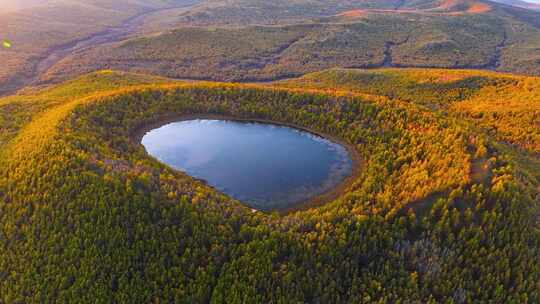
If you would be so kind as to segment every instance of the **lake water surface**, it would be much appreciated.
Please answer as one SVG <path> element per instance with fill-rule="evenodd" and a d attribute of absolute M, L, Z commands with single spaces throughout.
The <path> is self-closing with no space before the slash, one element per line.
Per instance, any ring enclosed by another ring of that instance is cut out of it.
<path fill-rule="evenodd" d="M 262 210 L 276 210 L 290 208 L 328 191 L 335 187 L 351 174 L 353 163 L 347 149 L 340 145 L 307 132 L 288 127 L 262 123 L 199 119 L 171 123 L 150 131 L 143 137 L 142 142 L 149 154 L 174 168 L 185 172 L 193 177 L 205 180 L 209 185 L 255 209 Z"/>

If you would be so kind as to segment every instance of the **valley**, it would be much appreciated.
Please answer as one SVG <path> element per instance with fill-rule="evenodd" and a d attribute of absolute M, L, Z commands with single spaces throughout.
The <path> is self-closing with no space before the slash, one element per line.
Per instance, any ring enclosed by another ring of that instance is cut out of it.
<path fill-rule="evenodd" d="M 233 25 L 217 19 L 204 26 L 196 17 L 201 10 L 207 10 L 205 17 L 220 6 L 181 2 L 172 7 L 148 8 L 115 26 L 81 39 L 51 48 L 29 67 L 29 71 L 21 74 L 4 85 L 12 92 L 29 84 L 55 83 L 85 73 L 106 68 L 148 73 L 183 79 L 187 78 L 226 81 L 265 81 L 297 76 L 333 67 L 355 68 L 394 67 L 425 67 L 463 69 L 485 69 L 534 75 L 540 73 L 537 54 L 528 50 L 539 47 L 540 24 L 533 21 L 532 11 L 521 12 L 516 8 L 469 0 L 463 5 L 449 1 L 431 6 L 421 5 L 405 2 L 384 8 L 367 8 L 339 13 L 328 11 L 319 17 L 311 16 L 295 17 L 288 21 L 279 21 L 280 25 L 262 22 Z M 175 25 L 178 29 L 161 31 L 166 27 Z M 219 45 L 213 46 L 212 41 L 220 41 Z M 349 2 L 344 7 L 357 5 Z M 217 27 L 210 30 L 203 26 Z M 516 13 L 525 15 L 516 18 Z M 363 3 L 358 5 L 371 6 Z"/>
<path fill-rule="evenodd" d="M 54 2 L 47 4 L 38 1 L 27 6 L 12 6 L 19 8 L 12 12 L 0 13 L 0 25 L 13 31 L 1 34 L 15 43 L 11 50 L 3 50 L 3 58 L 7 61 L 0 69 L 0 95 L 8 95 L 26 86 L 39 85 L 41 76 L 50 68 L 67 56 L 89 48 L 93 48 L 103 44 L 123 40 L 136 32 L 142 24 L 144 19 L 150 15 L 174 8 L 188 7 L 197 3 L 197 0 L 181 0 L 171 4 L 150 3 L 146 5 L 142 5 L 136 2 L 111 7 L 105 2 L 98 1 L 91 6 L 91 10 L 83 5 L 67 2 Z M 102 14 L 107 18 L 104 23 L 98 23 L 94 26 L 75 24 L 78 20 L 67 16 L 56 16 L 63 9 L 74 7 L 79 11 L 81 20 L 88 22 Z M 46 35 L 52 33 L 57 36 L 41 45 L 28 43 L 28 39 L 32 39 L 40 34 L 40 30 Z M 38 29 L 31 19 L 34 13 L 44 11 L 43 21 L 48 25 L 43 25 Z M 54 18 L 60 18 L 59 22 L 55 22 Z"/>
<path fill-rule="evenodd" d="M 47 72 L 47 70 L 66 57 L 71 54 L 77 53 L 89 48 L 99 47 L 100 45 L 120 41 L 126 39 L 137 31 L 145 18 L 152 14 L 157 13 L 162 10 L 167 10 L 172 8 L 168 7 L 155 10 L 149 10 L 136 15 L 124 21 L 117 26 L 108 28 L 102 32 L 96 33 L 81 40 L 71 42 L 65 45 L 57 46 L 49 50 L 44 56 L 44 58 L 37 62 L 35 68 L 35 78 L 28 81 L 23 85 L 31 85 L 36 84 L 40 76 Z"/>

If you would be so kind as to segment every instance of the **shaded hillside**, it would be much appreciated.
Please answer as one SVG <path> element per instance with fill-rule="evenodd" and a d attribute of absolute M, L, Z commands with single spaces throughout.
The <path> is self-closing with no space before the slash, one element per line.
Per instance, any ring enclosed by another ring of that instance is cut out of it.
<path fill-rule="evenodd" d="M 474 124 L 409 101 L 353 92 L 303 88 L 284 89 L 260 85 L 173 82 L 144 76 L 102 71 L 43 91 L 28 91 L 19 96 L 0 99 L 0 113 L 14 123 L 0 148 L 0 301 L 8 303 L 49 302 L 110 302 L 251 303 L 304 302 L 339 303 L 343 302 L 394 303 L 405 300 L 420 303 L 539 302 L 540 232 L 537 225 L 538 192 L 515 150 L 478 131 Z M 341 138 L 355 147 L 365 163 L 360 176 L 341 197 L 324 206 L 283 216 L 254 212 L 194 179 L 155 161 L 131 136 L 140 126 L 174 115 L 210 113 L 287 122 Z M 441 71 L 409 72 L 413 83 L 454 83 L 460 75 L 447 79 Z M 498 83 L 497 76 L 479 73 L 476 78 Z M 401 82 L 394 83 L 397 91 L 415 90 Z M 481 94 L 482 90 L 472 85 L 469 94 Z"/>
<path fill-rule="evenodd" d="M 26 85 L 63 80 L 75 75 L 106 68 L 148 72 L 171 77 L 223 80 L 264 80 L 295 76 L 334 67 L 432 67 L 485 69 L 535 75 L 540 74 L 540 12 L 483 0 L 440 0 L 378 1 L 356 0 L 331 2 L 314 0 L 276 1 L 229 0 L 200 1 L 196 0 L 140 2 L 133 0 L 112 4 L 96 1 L 71 6 L 54 2 L 8 15 L 0 15 L 0 23 L 8 24 L 17 32 L 6 36 L 13 41 L 13 48 L 1 50 L 6 63 L 0 70 L 0 91 L 8 92 Z M 63 10 L 72 10 L 71 14 L 62 17 Z M 34 20 L 31 15 L 41 16 L 41 20 Z M 40 30 L 35 30 L 37 22 Z"/>
<path fill-rule="evenodd" d="M 307 23 L 284 26 L 258 26 L 213 28 L 195 27 L 181 28 L 161 35 L 135 39 L 82 52 L 68 57 L 52 68 L 42 79 L 48 81 L 104 68 L 112 68 L 133 71 L 141 71 L 180 78 L 199 78 L 219 80 L 265 80 L 293 76 L 334 67 L 359 67 L 363 68 L 387 66 L 410 67 L 478 68 L 527 74 L 540 74 L 540 52 L 535 52 L 540 46 L 540 30 L 532 21 L 516 19 L 512 14 L 514 9 L 491 7 L 488 12 L 454 14 L 451 5 L 448 12 L 442 12 L 440 5 L 422 11 L 406 9 L 396 11 L 380 10 L 357 10 Z"/>
<path fill-rule="evenodd" d="M 9 40 L 13 46 L 8 49 L 0 48 L 0 57 L 2 61 L 0 68 L 0 94 L 29 85 L 42 73 L 58 60 L 65 56 L 62 50 L 69 51 L 79 43 L 97 35 L 106 33 L 117 26 L 127 23 L 134 18 L 142 14 L 166 7 L 182 5 L 186 3 L 192 3 L 196 0 L 154 0 L 150 1 L 134 0 L 111 1 L 105 0 L 79 0 L 31 1 L 14 1 L 8 8 L 14 8 L 4 12 L 0 11 L 0 40 Z M 100 41 L 96 39 L 84 47 L 92 47 Z"/>

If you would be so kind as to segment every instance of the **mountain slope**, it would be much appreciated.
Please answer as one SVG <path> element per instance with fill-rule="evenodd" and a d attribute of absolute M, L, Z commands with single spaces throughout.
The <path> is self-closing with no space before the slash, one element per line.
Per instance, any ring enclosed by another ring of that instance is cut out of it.
<path fill-rule="evenodd" d="M 7 62 L 0 71 L 1 90 L 9 91 L 30 83 L 36 84 L 60 81 L 76 75 L 105 68 L 149 72 L 170 77 L 224 80 L 264 80 L 295 76 L 334 67 L 379 67 L 384 66 L 407 67 L 477 68 L 534 75 L 540 75 L 540 12 L 483 0 L 346 1 L 335 2 L 298 0 L 276 2 L 235 0 L 215 1 L 183 1 L 171 3 L 147 3 L 143 9 L 136 0 L 132 4 L 120 2 L 110 7 L 98 1 L 84 11 L 89 16 L 108 16 L 102 10 L 106 8 L 117 18 L 138 12 L 186 4 L 191 6 L 159 10 L 123 23 L 119 30 L 110 29 L 104 34 L 47 54 L 46 50 L 64 41 L 71 41 L 119 21 L 102 18 L 102 26 L 85 29 L 65 23 L 59 28 L 44 26 L 42 36 L 55 30 L 57 39 L 48 39 L 45 45 L 23 43 L 37 37 L 23 32 L 13 40 L 14 47 L 10 50 L 2 50 Z M 78 36 L 73 36 L 65 29 L 75 29 Z M 114 13 L 123 6 L 122 15 Z M 30 22 L 22 28 L 30 28 L 34 23 Z M 83 20 L 74 13 L 75 20 Z"/>
<path fill-rule="evenodd" d="M 529 14 L 540 18 L 538 13 L 521 13 L 522 9 L 516 9 L 489 4 L 489 11 L 470 12 L 471 6 L 431 4 L 427 6 L 416 3 L 422 10 L 406 8 L 398 10 L 376 9 L 349 10 L 344 13 L 303 23 L 283 26 L 206 27 L 184 27 L 165 33 L 104 46 L 69 56 L 48 71 L 43 80 L 48 81 L 104 68 L 149 72 L 179 78 L 199 78 L 219 80 L 264 80 L 294 76 L 334 67 L 379 67 L 384 66 L 411 67 L 478 68 L 535 75 L 540 73 L 540 29 Z M 471 1 L 472 8 L 484 2 Z"/>
<path fill-rule="evenodd" d="M 408 101 L 451 113 L 457 113 L 461 118 L 468 119 L 492 133 L 498 140 L 518 146 L 531 153 L 540 153 L 540 77 L 525 77 L 467 70 L 457 71 L 430 69 L 392 69 L 372 70 L 337 69 L 306 75 L 301 78 L 278 82 L 276 86 L 295 88 L 313 88 L 327 90 L 341 90 L 369 94 L 382 95 Z"/>
<path fill-rule="evenodd" d="M 228 25 L 279 24 L 297 22 L 307 19 L 319 17 L 324 17 L 336 14 L 349 9 L 358 8 L 383 8 L 392 9 L 398 6 L 403 1 L 397 0 L 384 0 L 380 1 L 368 0 L 348 0 L 344 1 L 334 0 L 327 1 L 319 0 L 295 0 L 291 1 L 283 0 L 270 1 L 258 0 L 235 0 L 231 1 L 223 0 L 214 0 L 212 1 L 207 1 L 189 11 L 179 15 L 177 18 L 177 24 L 202 25 Z"/>
<path fill-rule="evenodd" d="M 64 48 L 68 53 L 82 41 L 91 40 L 85 47 L 92 47 L 99 42 L 89 38 L 114 30 L 115 26 L 132 25 L 130 21 L 142 14 L 171 6 L 181 6 L 195 2 L 190 0 L 154 0 L 150 1 L 132 0 L 113 1 L 99 0 L 56 0 L 52 1 L 17 1 L 16 9 L 4 12 L 0 11 L 0 39 L 11 41 L 12 45 L 11 49 L 0 48 L 0 53 L 3 63 L 0 67 L 0 95 L 32 83 L 39 74 L 43 72 L 65 55 Z"/>
<path fill-rule="evenodd" d="M 534 10 L 540 10 L 540 4 L 538 3 L 533 3 L 525 1 L 517 0 L 492 0 L 492 1 L 500 3 L 505 4 L 512 6 L 524 8 Z"/>

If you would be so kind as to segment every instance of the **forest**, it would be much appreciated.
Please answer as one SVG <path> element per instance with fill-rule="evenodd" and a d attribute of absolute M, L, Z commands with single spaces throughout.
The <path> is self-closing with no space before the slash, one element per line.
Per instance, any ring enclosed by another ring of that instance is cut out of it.
<path fill-rule="evenodd" d="M 517 145 L 530 152 L 540 153 L 540 78 L 519 76 L 508 74 L 497 74 L 486 72 L 461 70 L 431 69 L 382 69 L 376 70 L 335 69 L 307 75 L 300 78 L 277 82 L 276 86 L 290 88 L 312 88 L 329 91 L 345 91 L 386 96 L 390 98 L 395 98 L 428 107 L 448 115 L 453 115 L 460 119 L 468 120 L 488 131 L 499 140 Z"/>
<path fill-rule="evenodd" d="M 343 68 L 412 67 L 492 70 L 527 75 L 540 75 L 540 8 L 518 0 L 330 0 L 275 0 L 271 2 L 259 0 L 123 0 L 112 3 L 106 0 L 67 0 L 57 1 L 27 0 L 9 1 L 29 4 L 15 11 L 3 0 L 0 10 L 0 39 L 12 41 L 12 47 L 2 50 L 3 64 L 0 68 L 0 95 L 8 95 L 28 85 L 51 85 L 102 69 L 150 73 L 166 77 L 218 81 L 270 81 L 338 67 Z"/>
<path fill-rule="evenodd" d="M 74 302 L 113 303 L 531 303 L 540 302 L 540 256 L 538 124 L 540 96 L 539 78 L 474 71 L 450 71 L 428 69 L 330 70 L 296 79 L 265 84 L 236 84 L 176 81 L 157 77 L 110 71 L 95 72 L 50 88 L 30 90 L 0 100 L 0 303 Z M 261 119 L 294 124 L 342 139 L 358 151 L 364 166 L 356 181 L 338 198 L 319 207 L 285 214 L 255 212 L 204 184 L 149 157 L 134 135 L 140 128 L 175 115 L 218 114 L 236 118 Z"/>

